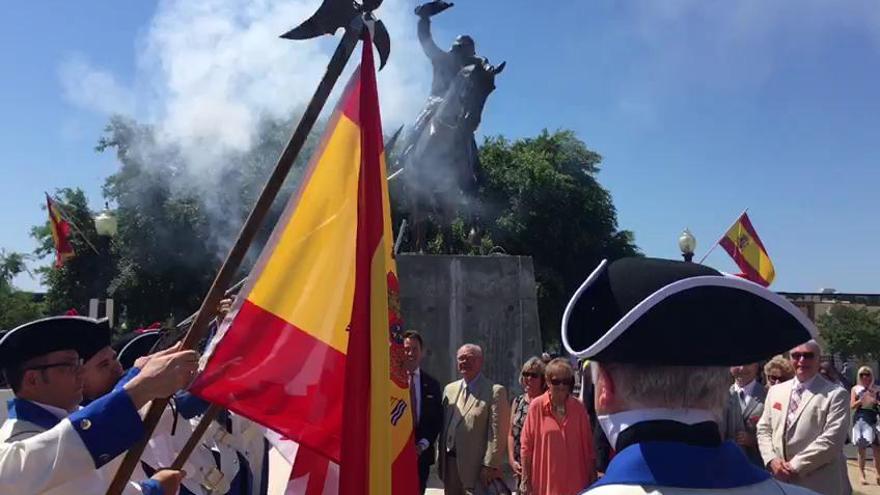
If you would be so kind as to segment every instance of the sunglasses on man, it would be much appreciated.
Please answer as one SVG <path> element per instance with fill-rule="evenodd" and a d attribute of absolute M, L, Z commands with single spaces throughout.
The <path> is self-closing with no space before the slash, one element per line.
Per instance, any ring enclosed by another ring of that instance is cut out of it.
<path fill-rule="evenodd" d="M 806 360 L 810 360 L 815 358 L 815 352 L 793 352 L 790 354 L 792 361 L 797 361 L 802 358 Z"/>

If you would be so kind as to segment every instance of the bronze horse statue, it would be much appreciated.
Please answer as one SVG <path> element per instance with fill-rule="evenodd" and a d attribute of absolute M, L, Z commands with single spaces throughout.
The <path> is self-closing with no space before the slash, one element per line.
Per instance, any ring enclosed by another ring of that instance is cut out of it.
<path fill-rule="evenodd" d="M 403 168 L 406 193 L 414 235 L 412 249 L 420 251 L 425 249 L 424 222 L 429 214 L 437 215 L 443 224 L 449 223 L 462 206 L 466 206 L 477 191 L 481 182 L 481 168 L 474 134 L 480 123 L 482 113 L 489 95 L 495 88 L 495 77 L 505 68 L 505 63 L 493 67 L 485 58 L 477 57 L 477 62 L 463 67 L 450 84 L 442 98 L 430 98 L 409 135 L 397 165 Z"/>

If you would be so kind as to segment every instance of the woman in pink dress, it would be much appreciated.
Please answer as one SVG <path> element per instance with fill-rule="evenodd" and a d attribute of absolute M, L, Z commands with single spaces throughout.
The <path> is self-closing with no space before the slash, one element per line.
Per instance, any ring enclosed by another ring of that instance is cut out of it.
<path fill-rule="evenodd" d="M 527 495 L 577 495 L 596 479 L 595 456 L 588 414 L 583 404 L 571 396 L 574 380 L 574 372 L 568 361 L 557 357 L 546 366 L 545 373 L 546 382 L 549 387 L 549 391 L 531 401 L 521 437 L 521 461 L 523 477 L 520 492 Z"/>

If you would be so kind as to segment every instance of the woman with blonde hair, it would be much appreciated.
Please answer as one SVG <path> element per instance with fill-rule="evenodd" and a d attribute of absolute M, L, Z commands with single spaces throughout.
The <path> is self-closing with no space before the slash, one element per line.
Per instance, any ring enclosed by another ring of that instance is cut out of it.
<path fill-rule="evenodd" d="M 794 377 L 794 370 L 789 360 L 780 355 L 775 356 L 766 363 L 764 367 L 764 377 L 765 387 L 769 389 L 772 386 L 789 380 Z"/>
<path fill-rule="evenodd" d="M 873 372 L 869 366 L 861 366 L 858 371 L 858 381 L 851 391 L 851 399 L 850 403 L 853 414 L 852 442 L 858 447 L 858 464 L 860 472 L 860 480 L 863 485 L 867 484 L 865 475 L 866 453 L 866 448 L 871 445 L 873 456 L 877 484 L 880 484 L 880 448 L 877 437 L 876 430 L 878 419 L 878 400 L 880 400 L 880 390 L 875 386 Z"/>
<path fill-rule="evenodd" d="M 517 488 L 521 483 L 522 476 L 521 457 L 521 434 L 526 420 L 528 409 L 532 399 L 539 396 L 545 392 L 547 388 L 544 376 L 545 365 L 542 359 L 536 356 L 527 360 L 522 367 L 519 383 L 523 387 L 524 393 L 514 398 L 511 407 L 511 419 L 508 440 L 508 454 L 510 464 L 516 478 Z"/>
<path fill-rule="evenodd" d="M 574 382 L 574 370 L 566 359 L 556 358 L 546 365 L 545 378 L 549 386 L 548 392 L 531 400 L 521 440 L 522 480 L 519 493 L 530 495 L 577 495 L 596 479 L 594 446 L 588 414 L 583 404 L 571 395 Z"/>

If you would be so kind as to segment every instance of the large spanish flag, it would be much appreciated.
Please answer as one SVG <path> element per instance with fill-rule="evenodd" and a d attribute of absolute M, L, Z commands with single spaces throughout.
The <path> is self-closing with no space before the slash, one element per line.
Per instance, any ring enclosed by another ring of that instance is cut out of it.
<path fill-rule="evenodd" d="M 50 229 L 55 249 L 56 255 L 55 268 L 61 268 L 67 260 L 75 255 L 74 250 L 70 242 L 70 226 L 67 221 L 63 218 L 58 208 L 47 192 L 46 197 L 50 225 Z"/>
<path fill-rule="evenodd" d="M 766 249 L 757 234 L 746 212 L 744 212 L 731 227 L 720 241 L 721 245 L 733 259 L 742 271 L 744 277 L 765 287 L 770 285 L 775 277 L 775 270 Z"/>
<path fill-rule="evenodd" d="M 361 67 L 353 74 L 329 123 L 321 145 L 305 175 L 297 195 L 288 204 L 242 291 L 207 353 L 204 370 L 191 388 L 194 393 L 262 424 L 340 465 L 340 495 L 416 494 L 419 487 L 407 377 L 402 366 L 403 351 L 396 267 L 391 255 L 390 212 L 372 46 L 365 33 Z"/>

